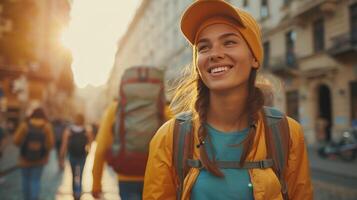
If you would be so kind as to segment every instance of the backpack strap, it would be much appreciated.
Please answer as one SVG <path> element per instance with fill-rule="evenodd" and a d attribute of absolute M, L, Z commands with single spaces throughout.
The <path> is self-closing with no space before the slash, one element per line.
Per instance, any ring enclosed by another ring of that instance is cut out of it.
<path fill-rule="evenodd" d="M 267 147 L 268 157 L 274 160 L 273 168 L 280 182 L 282 190 L 281 190 L 284 200 L 288 200 L 288 187 L 285 180 L 285 173 L 289 155 L 290 139 L 290 132 L 288 124 L 287 117 L 277 109 L 270 107 L 264 107 L 264 111 L 266 118 L 270 131 L 265 131 L 266 137 L 266 143 Z"/>
<path fill-rule="evenodd" d="M 267 145 L 268 159 L 252 162 L 248 162 L 242 167 L 239 166 L 239 162 L 229 161 L 217 161 L 217 165 L 221 168 L 242 168 L 246 169 L 257 168 L 264 169 L 272 167 L 280 182 L 282 189 L 282 193 L 284 200 L 288 200 L 288 190 L 284 175 L 285 174 L 289 153 L 290 139 L 290 135 L 288 123 L 286 116 L 278 110 L 270 107 L 264 107 L 264 112 L 270 131 L 265 131 Z M 188 172 L 189 168 L 201 168 L 203 167 L 200 161 L 192 159 L 193 157 L 193 147 L 192 140 L 193 142 L 192 123 L 192 113 L 180 113 L 176 118 L 173 136 L 173 165 L 176 171 L 178 177 L 177 184 L 177 200 L 180 200 L 182 196 L 184 179 Z"/>
<path fill-rule="evenodd" d="M 176 199 L 180 200 L 183 192 L 183 185 L 184 179 L 188 172 L 189 168 L 186 161 L 193 158 L 193 144 L 192 121 L 192 113 L 188 112 L 184 112 L 186 113 L 181 113 L 176 116 L 175 124 L 174 128 L 173 137 L 173 150 L 172 159 L 175 170 L 177 177 Z"/>
<path fill-rule="evenodd" d="M 112 127 L 113 137 L 113 143 L 111 147 L 112 152 L 115 154 L 115 155 L 119 153 L 120 148 L 121 136 L 120 138 L 121 121 L 122 109 L 121 102 L 122 101 L 118 100 L 118 103 L 116 111 L 115 116 L 114 122 Z"/>
<path fill-rule="evenodd" d="M 266 159 L 264 160 L 257 161 L 251 162 L 247 162 L 241 167 L 239 161 L 216 161 L 216 164 L 219 168 L 224 169 L 249 169 L 256 168 L 265 169 L 273 167 L 274 162 L 273 161 L 272 159 Z M 203 168 L 203 166 L 200 160 L 188 159 L 187 160 L 187 164 L 189 167 L 196 168 Z"/>

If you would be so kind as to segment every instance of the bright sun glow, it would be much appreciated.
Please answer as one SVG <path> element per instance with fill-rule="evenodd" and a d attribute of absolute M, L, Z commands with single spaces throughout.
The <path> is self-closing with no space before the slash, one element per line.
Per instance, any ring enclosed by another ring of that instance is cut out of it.
<path fill-rule="evenodd" d="M 109 76 L 110 71 L 114 63 L 114 59 L 118 41 L 125 32 L 130 21 L 135 13 L 136 9 L 141 1 L 137 0 L 123 1 L 125 0 L 107 0 L 103 1 L 93 0 L 74 0 L 71 10 L 71 20 L 68 28 L 63 34 L 62 41 L 66 47 L 70 48 L 72 52 L 73 58 L 72 68 L 73 70 L 75 82 L 78 87 L 84 87 L 89 84 L 96 86 L 105 84 Z"/>

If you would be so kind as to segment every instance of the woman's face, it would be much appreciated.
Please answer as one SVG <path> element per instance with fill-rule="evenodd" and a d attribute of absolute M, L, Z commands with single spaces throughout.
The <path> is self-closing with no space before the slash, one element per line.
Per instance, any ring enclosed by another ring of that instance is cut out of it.
<path fill-rule="evenodd" d="M 231 26 L 224 24 L 212 24 L 201 31 L 197 38 L 197 65 L 200 76 L 207 87 L 212 91 L 223 91 L 238 88 L 247 85 L 252 67 L 258 67 L 258 63 L 254 58 L 247 44 L 241 35 L 239 31 Z"/>

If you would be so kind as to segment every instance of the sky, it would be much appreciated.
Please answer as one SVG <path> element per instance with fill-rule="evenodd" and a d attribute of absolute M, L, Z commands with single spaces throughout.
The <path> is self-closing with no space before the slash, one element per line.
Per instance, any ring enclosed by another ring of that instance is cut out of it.
<path fill-rule="evenodd" d="M 109 76 L 109 74 L 114 63 L 115 53 L 117 49 L 117 43 L 126 31 L 128 26 L 134 15 L 136 10 L 141 2 L 141 0 L 75 0 L 72 5 L 71 12 L 71 20 L 67 29 L 64 31 L 62 40 L 65 46 L 69 48 L 72 52 L 73 60 L 72 67 L 74 75 L 75 83 L 77 87 L 82 88 L 88 85 L 99 86 L 105 84 Z"/>

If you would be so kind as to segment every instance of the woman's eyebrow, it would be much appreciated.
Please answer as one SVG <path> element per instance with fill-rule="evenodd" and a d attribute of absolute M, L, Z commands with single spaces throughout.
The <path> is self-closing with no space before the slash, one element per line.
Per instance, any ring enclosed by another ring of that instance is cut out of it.
<path fill-rule="evenodd" d="M 233 36 L 240 38 L 241 38 L 238 34 L 231 32 L 230 33 L 226 33 L 221 35 L 221 36 L 218 37 L 221 39 L 223 39 L 228 37 Z"/>
<path fill-rule="evenodd" d="M 240 38 L 242 37 L 236 33 L 230 32 L 229 33 L 225 33 L 219 36 L 219 39 L 223 39 L 228 37 L 233 36 Z M 209 42 L 209 39 L 206 38 L 203 38 L 199 39 L 196 43 L 197 46 L 200 42 L 201 43 Z"/>
<path fill-rule="evenodd" d="M 206 38 L 201 38 L 203 39 L 199 39 L 196 43 L 198 45 L 200 43 L 208 42 L 210 41 Z"/>

